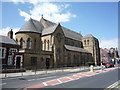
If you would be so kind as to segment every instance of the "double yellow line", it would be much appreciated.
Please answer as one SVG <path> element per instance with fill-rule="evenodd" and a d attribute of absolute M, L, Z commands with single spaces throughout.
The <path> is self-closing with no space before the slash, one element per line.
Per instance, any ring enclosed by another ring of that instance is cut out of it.
<path fill-rule="evenodd" d="M 120 80 L 116 82 L 104 89 L 105 90 L 110 90 L 114 88 L 119 85 L 120 85 Z"/>

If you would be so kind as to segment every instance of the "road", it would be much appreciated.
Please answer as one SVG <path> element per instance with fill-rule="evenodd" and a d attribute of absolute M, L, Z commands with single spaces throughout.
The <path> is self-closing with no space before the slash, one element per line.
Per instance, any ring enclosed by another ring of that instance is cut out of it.
<path fill-rule="evenodd" d="M 120 71 L 118 68 L 110 71 L 107 71 L 103 73 L 98 73 L 98 75 L 96 71 L 96 74 L 88 77 L 83 77 L 79 79 L 75 80 L 72 80 L 68 82 L 59 84 L 58 85 L 43 87 L 44 88 L 69 88 L 67 87 L 72 88 L 105 88 L 109 86 L 117 81 L 118 81 L 118 76 Z M 74 72 L 64 72 L 53 74 L 44 75 L 40 76 L 42 75 L 30 76 L 21 77 L 13 78 L 7 78 L 2 80 L 2 85 L 1 83 L 3 90 L 5 90 L 7 88 L 12 88 L 12 90 L 19 88 L 24 88 L 40 84 L 41 83 L 46 82 L 51 80 L 55 80 L 59 78 L 69 76 L 75 74 L 81 73 L 88 72 L 88 70 L 82 70 L 84 71 Z"/>
<path fill-rule="evenodd" d="M 120 70 L 120 69 L 117 69 L 107 72 L 99 74 L 89 77 L 80 78 L 80 79 L 65 83 L 60 84 L 58 85 L 45 87 L 48 88 L 106 88 L 119 80 L 120 80 L 120 78 L 118 77 L 120 73 L 119 74 Z"/>
<path fill-rule="evenodd" d="M 75 72 L 60 72 L 49 74 L 40 75 L 28 76 L 18 77 L 12 78 L 8 78 L 2 79 L 2 84 L 0 84 L 1 87 L 2 85 L 2 88 L 5 88 L 3 89 L 8 88 L 12 88 L 13 90 L 17 88 L 22 88 L 27 87 L 31 85 L 39 84 L 39 83 L 54 79 L 68 75 L 79 72 L 83 72 L 88 71 L 88 70 L 89 69 Z"/>

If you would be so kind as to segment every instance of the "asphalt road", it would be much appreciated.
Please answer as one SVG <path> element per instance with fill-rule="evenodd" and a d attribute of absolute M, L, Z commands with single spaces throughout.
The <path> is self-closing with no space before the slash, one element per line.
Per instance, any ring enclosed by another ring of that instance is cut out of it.
<path fill-rule="evenodd" d="M 39 83 L 54 79 L 65 76 L 75 73 L 89 71 L 87 70 L 89 69 L 75 72 L 59 72 L 50 74 L 42 75 L 27 76 L 22 77 L 8 78 L 2 79 L 2 84 L 0 84 L 1 87 L 2 85 L 3 90 L 7 88 L 8 90 L 8 88 L 12 88 L 12 90 L 14 90 L 18 88 L 23 88 L 33 85 L 39 84 Z"/>
<path fill-rule="evenodd" d="M 120 73 L 120 69 L 119 68 L 108 72 L 107 72 L 99 74 L 89 77 L 85 77 L 80 79 L 65 83 L 53 86 L 49 86 L 45 88 L 74 88 L 72 89 L 77 88 L 97 88 L 95 89 L 99 88 L 103 89 L 106 88 L 112 84 L 118 81 L 119 79 L 120 81 L 120 75 L 119 77 Z"/>
<path fill-rule="evenodd" d="M 120 73 L 120 70 L 119 69 L 115 69 L 117 70 L 114 70 L 107 72 L 99 74 L 89 77 L 84 77 L 80 79 L 76 80 L 61 84 L 53 86 L 49 86 L 45 88 L 105 88 L 110 85 L 117 81 L 118 81 L 118 70 Z M 74 73 L 79 73 L 77 72 L 60 72 L 62 73 L 57 73 L 45 75 L 40 76 L 42 75 L 29 76 L 21 77 L 11 78 L 7 78 L 2 80 L 2 84 L 0 86 L 2 86 L 3 90 L 5 90 L 9 88 L 12 88 L 12 90 L 20 88 L 23 88 L 34 85 L 47 81 L 54 79 L 55 79 L 65 76 L 70 75 Z M 89 70 L 82 70 L 84 71 L 78 71 L 80 72 L 84 72 Z"/>

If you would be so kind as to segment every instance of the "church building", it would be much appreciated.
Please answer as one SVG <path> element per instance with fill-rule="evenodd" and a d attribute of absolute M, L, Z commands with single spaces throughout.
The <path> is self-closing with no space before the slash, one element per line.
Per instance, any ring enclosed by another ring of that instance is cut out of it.
<path fill-rule="evenodd" d="M 16 37 L 15 39 L 18 45 L 20 45 L 19 53 L 24 53 L 22 56 L 22 63 L 20 67 L 27 68 L 25 69 L 38 68 L 50 68 L 59 67 L 78 66 L 82 66 L 86 64 L 88 62 L 94 62 L 96 66 L 100 64 L 100 52 L 98 39 L 93 36 L 94 35 L 89 34 L 83 37 L 81 34 L 64 27 L 62 25 L 54 23 L 50 21 L 45 19 L 42 17 L 39 22 L 31 18 L 21 27 L 19 31 L 15 33 Z"/>

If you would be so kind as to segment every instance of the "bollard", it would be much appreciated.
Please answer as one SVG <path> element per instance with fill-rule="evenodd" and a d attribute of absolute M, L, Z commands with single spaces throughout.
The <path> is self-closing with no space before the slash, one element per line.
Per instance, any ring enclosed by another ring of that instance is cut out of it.
<path fill-rule="evenodd" d="M 101 70 L 104 70 L 104 65 L 101 65 Z"/>
<path fill-rule="evenodd" d="M 21 76 L 23 76 L 23 72 L 22 71 Z"/>
<path fill-rule="evenodd" d="M 5 73 L 5 77 L 7 77 L 7 73 Z"/>
<path fill-rule="evenodd" d="M 90 67 L 90 71 L 93 72 L 94 72 L 94 68 L 92 64 Z"/>

